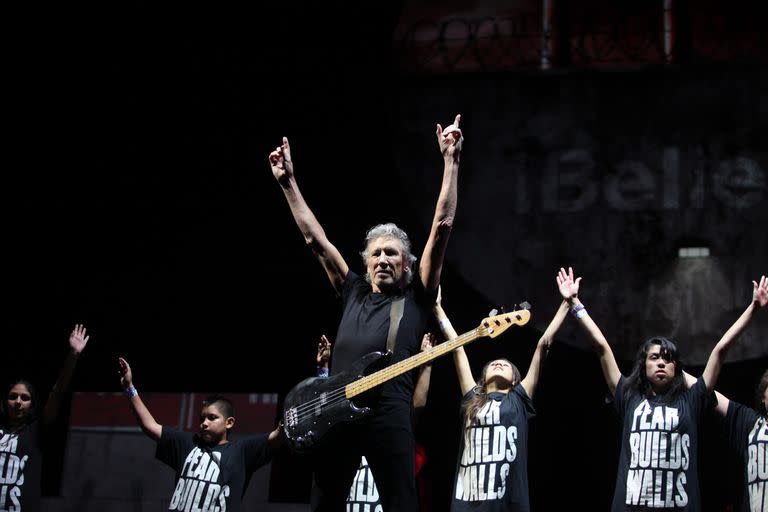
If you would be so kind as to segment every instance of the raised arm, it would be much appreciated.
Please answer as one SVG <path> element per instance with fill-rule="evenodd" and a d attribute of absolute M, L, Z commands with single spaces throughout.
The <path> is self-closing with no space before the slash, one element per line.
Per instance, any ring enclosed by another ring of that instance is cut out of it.
<path fill-rule="evenodd" d="M 348 266 L 336 247 L 328 240 L 324 230 L 302 196 L 295 179 L 290 147 L 287 137 L 283 137 L 281 146 L 277 147 L 269 156 L 269 160 L 272 171 L 285 196 L 295 221 L 304 238 L 305 242 L 312 250 L 325 270 L 336 292 L 340 294 L 348 272 Z"/>
<path fill-rule="evenodd" d="M 331 355 L 331 344 L 327 337 L 323 334 L 321 337 L 320 342 L 318 342 L 316 359 L 317 367 L 317 377 L 329 377 L 329 362 Z"/>
<path fill-rule="evenodd" d="M 121 385 L 124 391 L 129 398 L 132 411 L 138 422 L 143 432 L 151 438 L 156 441 L 160 439 L 162 431 L 162 425 L 158 424 L 138 394 L 132 382 L 132 374 L 131 369 L 128 363 L 124 358 L 120 357 L 118 360 L 120 369 Z"/>
<path fill-rule="evenodd" d="M 558 286 L 563 299 L 567 301 L 578 322 L 587 334 L 598 355 L 605 381 L 609 388 L 611 395 L 615 395 L 615 390 L 621 375 L 613 353 L 608 342 L 599 328 L 588 314 L 586 309 L 578 298 L 578 294 L 581 277 L 574 280 L 573 270 L 570 266 L 568 272 L 561 268 L 557 278 Z"/>
<path fill-rule="evenodd" d="M 431 362 L 420 366 L 419 375 L 414 389 L 413 402 L 414 415 L 417 417 L 426 405 L 430 383 L 432 365 Z M 435 346 L 436 340 L 434 334 L 430 333 L 425 333 L 422 340 L 421 349 L 422 352 Z"/>
<path fill-rule="evenodd" d="M 52 423 L 58 415 L 64 395 L 69 387 L 80 354 L 87 344 L 89 337 L 86 333 L 86 328 L 80 324 L 76 324 L 69 336 L 69 350 L 56 382 L 53 387 L 47 400 L 40 419 L 46 424 Z"/>
<path fill-rule="evenodd" d="M 751 302 L 740 316 L 726 332 L 714 347 L 707 362 L 702 376 L 709 391 L 715 388 L 714 387 L 718 377 L 724 360 L 728 350 L 733 342 L 747 326 L 751 320 L 755 311 L 768 305 L 768 280 L 766 276 L 762 276 L 759 283 L 753 281 L 753 294 Z"/>
<path fill-rule="evenodd" d="M 463 139 L 459 126 L 461 116 L 457 114 L 453 124 L 443 129 L 439 123 L 436 128 L 436 134 L 439 146 L 444 162 L 442 183 L 429 236 L 424 248 L 419 269 L 419 275 L 426 290 L 433 291 L 438 287 L 447 243 L 451 232 L 456 211 L 457 197 L 457 183 L 460 155 Z"/>
<path fill-rule="evenodd" d="M 521 384 L 530 398 L 533 398 L 539 380 L 541 365 L 548 352 L 556 334 L 568 313 L 570 305 L 567 301 L 563 300 L 560 306 L 538 342 L 530 363 L 526 376 L 522 379 Z"/>
<path fill-rule="evenodd" d="M 453 350 L 454 360 L 462 396 L 469 392 L 476 384 L 465 352 L 463 346 Z M 454 339 L 458 336 L 441 305 L 441 291 L 439 287 L 434 311 L 442 332 L 446 340 Z"/>

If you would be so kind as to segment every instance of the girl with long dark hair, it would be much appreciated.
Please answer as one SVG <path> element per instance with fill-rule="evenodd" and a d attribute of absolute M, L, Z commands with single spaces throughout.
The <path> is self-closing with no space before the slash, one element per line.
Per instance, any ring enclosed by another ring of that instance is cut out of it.
<path fill-rule="evenodd" d="M 0 404 L 0 474 L 3 478 L 3 485 L 0 485 L 0 510 L 19 510 L 25 512 L 39 512 L 41 508 L 41 480 L 42 458 L 41 437 L 42 431 L 56 419 L 65 393 L 70 384 L 79 355 L 86 345 L 89 337 L 84 326 L 77 324 L 69 336 L 69 345 L 70 349 L 58 378 L 41 410 L 35 387 L 29 381 L 22 379 L 15 380 L 8 387 L 4 398 Z"/>
<path fill-rule="evenodd" d="M 542 362 L 568 311 L 568 303 L 563 301 L 539 341 L 524 379 L 514 364 L 506 359 L 497 359 L 487 363 L 475 381 L 464 348 L 454 350 L 454 359 L 463 398 L 462 405 L 463 433 L 451 508 L 452 512 L 478 511 L 489 512 L 527 512 L 530 508 L 527 470 L 528 446 L 528 421 L 536 414 L 532 400 L 538 383 Z M 451 339 L 457 336 L 441 305 L 441 296 L 438 291 L 435 313 L 445 337 Z M 558 283 L 564 296 L 568 292 Z"/>
<path fill-rule="evenodd" d="M 654 337 L 646 341 L 638 350 L 633 369 L 628 377 L 622 376 L 608 342 L 578 297 L 580 278 L 574 279 L 572 267 L 567 272 L 561 268 L 557 282 L 570 283 L 571 293 L 566 298 L 574 315 L 587 334 L 598 354 L 603 374 L 612 396 L 616 410 L 623 422 L 619 463 L 612 507 L 612 512 L 654 510 L 658 509 L 696 511 L 702 509 L 698 478 L 699 431 L 702 417 L 706 409 L 714 406 L 713 390 L 727 351 L 733 342 L 748 324 L 756 310 L 768 301 L 760 298 L 768 296 L 768 284 L 764 276 L 758 285 L 755 281 L 753 297 L 745 311 L 726 332 L 712 350 L 702 376 L 697 379 L 685 376 L 679 351 L 675 343 L 665 337 Z"/>

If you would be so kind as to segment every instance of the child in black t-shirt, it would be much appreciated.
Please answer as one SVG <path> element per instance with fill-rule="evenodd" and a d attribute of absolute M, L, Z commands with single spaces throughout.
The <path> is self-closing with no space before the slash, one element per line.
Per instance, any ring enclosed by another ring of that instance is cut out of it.
<path fill-rule="evenodd" d="M 768 452 L 768 416 L 766 407 L 768 407 L 768 371 L 764 371 L 757 389 L 757 404 L 755 410 L 730 399 L 716 392 L 718 402 L 716 410 L 723 417 L 729 446 L 734 450 L 743 464 L 740 472 L 742 473 L 739 500 L 741 505 L 736 510 L 744 512 L 768 512 Z"/>
<path fill-rule="evenodd" d="M 488 362 L 475 382 L 463 346 L 454 350 L 454 360 L 462 394 L 463 432 L 451 507 L 451 512 L 527 512 L 530 508 L 527 470 L 528 458 L 528 421 L 536 415 L 532 400 L 539 380 L 541 364 L 568 311 L 568 304 L 564 300 L 537 344 L 526 376 L 522 378 L 516 366 L 506 358 Z M 458 336 L 442 308 L 440 289 L 434 310 L 442 331 L 448 340 Z"/>
<path fill-rule="evenodd" d="M 580 278 L 575 279 L 571 267 L 568 272 L 561 268 L 558 278 L 563 296 L 597 351 L 605 380 L 614 399 L 614 405 L 623 423 L 620 456 L 612 508 L 612 512 L 654 510 L 658 509 L 695 511 L 702 510 L 698 476 L 699 433 L 703 412 L 714 404 L 713 390 L 727 351 L 733 342 L 748 324 L 756 310 L 768 301 L 768 284 L 764 276 L 759 285 L 753 281 L 755 291 L 749 305 L 713 348 L 702 376 L 697 379 L 683 372 L 680 354 L 675 342 L 660 336 L 649 338 L 638 350 L 632 373 L 627 377 L 622 375 L 608 342 L 578 298 Z"/>
<path fill-rule="evenodd" d="M 42 410 L 33 385 L 27 380 L 19 379 L 12 382 L 7 389 L 6 395 L 0 404 L 0 483 L 0 511 L 13 510 L 24 512 L 39 512 L 41 508 L 41 490 L 43 449 L 42 444 L 42 432 L 55 421 L 72 378 L 77 361 L 89 338 L 83 325 L 77 323 L 69 337 L 69 352 L 57 380 Z"/>
<path fill-rule="evenodd" d="M 743 462 L 740 497 L 740 506 L 737 510 L 745 512 L 768 512 L 768 371 L 764 371 L 757 387 L 755 409 L 729 399 L 720 393 L 716 392 L 717 401 L 716 412 L 724 418 L 726 433 L 729 445 Z M 759 284 L 753 281 L 753 300 L 750 307 L 758 306 L 762 308 L 768 304 L 768 279 L 763 275 Z"/>
<path fill-rule="evenodd" d="M 119 358 L 121 384 L 130 401 L 132 410 L 143 432 L 157 442 L 157 458 L 174 469 L 176 473 L 176 485 L 170 501 L 169 510 L 197 510 L 204 512 L 226 510 L 230 512 L 239 510 L 241 501 L 253 472 L 271 460 L 271 455 L 284 439 L 281 426 L 268 434 L 261 434 L 230 442 L 230 433 L 235 424 L 234 409 L 232 403 L 221 395 L 212 395 L 203 402 L 198 433 L 183 432 L 158 424 L 141 399 L 133 385 L 131 368 L 125 359 Z"/>

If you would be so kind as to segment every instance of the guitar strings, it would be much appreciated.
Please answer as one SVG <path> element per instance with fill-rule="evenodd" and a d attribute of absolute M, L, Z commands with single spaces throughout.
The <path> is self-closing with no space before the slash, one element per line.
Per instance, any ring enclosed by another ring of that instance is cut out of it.
<path fill-rule="evenodd" d="M 446 353 L 479 337 L 490 335 L 487 327 L 482 325 L 475 329 L 425 351 L 377 371 L 356 381 L 311 400 L 292 409 L 295 413 L 297 422 L 301 422 L 308 417 L 316 415 L 314 411 L 318 405 L 328 407 L 345 401 L 347 388 L 354 392 L 353 397 L 409 370 L 419 366 L 430 360 Z M 512 323 L 520 325 L 528 323 L 517 315 Z M 504 315 L 507 321 L 510 321 L 509 315 Z M 424 359 L 424 361 L 414 362 L 418 359 Z M 465 338 L 471 338 L 467 342 Z"/>
<path fill-rule="evenodd" d="M 308 416 L 312 416 L 320 401 L 320 407 L 326 407 L 338 404 L 346 400 L 346 391 L 349 386 L 351 391 L 358 391 L 358 388 L 363 387 L 361 392 L 376 386 L 403 372 L 399 371 L 403 366 L 407 366 L 414 361 L 403 360 L 356 381 L 311 400 L 294 408 L 297 421 L 301 421 Z M 434 352 L 441 352 L 441 355 L 456 348 L 448 345 L 458 346 L 464 344 L 464 339 L 476 334 L 479 329 L 475 329 L 443 344 L 434 347 L 417 355 L 416 359 L 431 359 Z M 374 381 L 372 385 L 365 384 Z M 417 363 L 414 367 L 424 363 Z M 338 396 L 343 393 L 344 397 Z M 353 396 L 360 394 L 356 392 Z"/>
<path fill-rule="evenodd" d="M 473 338 L 468 341 L 489 335 L 487 328 L 482 326 L 461 335 L 454 339 L 436 346 L 417 355 L 389 366 L 351 383 L 295 407 L 296 421 L 300 423 L 305 419 L 316 415 L 314 411 L 320 401 L 320 408 L 336 405 L 346 400 L 346 393 L 347 387 L 356 392 L 353 396 L 361 393 L 411 369 L 419 366 L 429 360 L 453 350 L 466 343 L 464 338 Z M 514 324 L 524 325 L 522 318 L 516 317 Z M 414 363 L 415 359 L 426 359 L 425 361 Z M 429 357 L 436 352 L 441 352 L 433 357 Z M 401 371 L 401 367 L 407 367 Z M 364 388 L 358 391 L 360 387 Z M 373 384 L 369 384 L 372 380 Z"/>
<path fill-rule="evenodd" d="M 351 391 L 358 391 L 358 388 L 363 387 L 362 392 L 378 385 L 396 376 L 420 365 L 431 359 L 434 353 L 441 352 L 433 357 L 447 353 L 464 344 L 466 338 L 476 339 L 486 335 L 482 326 L 418 354 L 415 357 L 400 361 L 363 378 L 308 401 L 292 409 L 295 413 L 298 422 L 314 415 L 314 411 L 319 404 L 321 408 L 338 404 L 346 400 L 346 391 L 349 386 Z M 413 363 L 417 359 L 426 359 L 422 362 Z M 403 366 L 405 370 L 400 371 Z M 359 392 L 352 395 L 356 396 Z"/>
<path fill-rule="evenodd" d="M 363 378 L 304 403 L 294 408 L 297 422 L 301 422 L 305 419 L 316 415 L 314 411 L 319 403 L 321 408 L 335 405 L 346 400 L 346 393 L 347 387 L 356 392 L 353 396 L 361 393 L 411 369 L 419 366 L 429 360 L 444 354 L 466 343 L 464 338 L 472 338 L 468 341 L 487 335 L 485 327 L 481 326 L 454 339 L 436 346 L 415 356 L 391 365 Z M 425 359 L 425 361 L 414 363 L 415 359 Z M 523 320 L 517 317 L 518 321 L 512 323 L 519 323 Z M 434 356 L 432 355 L 436 352 L 441 352 Z M 402 367 L 407 367 L 401 371 Z M 358 391 L 360 387 L 364 388 Z M 372 380 L 373 384 L 369 384 Z M 343 392 L 344 396 L 340 396 Z"/>

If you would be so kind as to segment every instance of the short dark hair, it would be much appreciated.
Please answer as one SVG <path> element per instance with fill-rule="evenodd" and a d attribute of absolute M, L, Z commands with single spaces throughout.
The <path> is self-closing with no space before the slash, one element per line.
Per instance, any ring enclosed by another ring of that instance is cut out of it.
<path fill-rule="evenodd" d="M 234 417 L 234 407 L 231 401 L 225 397 L 221 395 L 217 394 L 213 394 L 206 397 L 202 403 L 204 407 L 211 406 L 216 406 L 225 418 Z"/>

